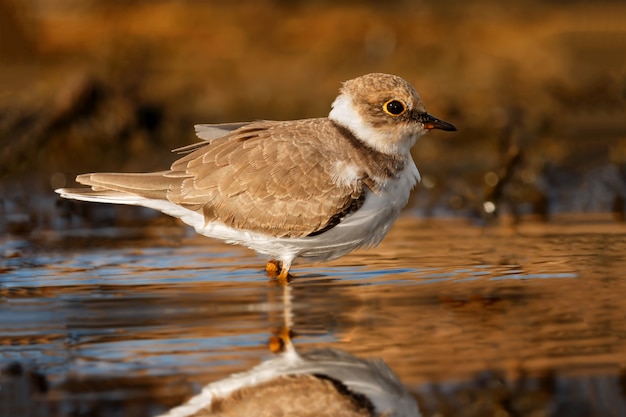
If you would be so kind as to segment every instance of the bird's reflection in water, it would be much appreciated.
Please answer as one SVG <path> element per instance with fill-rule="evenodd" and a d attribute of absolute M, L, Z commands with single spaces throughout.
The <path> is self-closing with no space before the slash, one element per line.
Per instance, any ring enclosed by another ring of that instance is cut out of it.
<path fill-rule="evenodd" d="M 291 288 L 287 286 L 283 288 L 284 316 L 284 326 L 270 342 L 270 347 L 277 355 L 246 372 L 233 375 L 225 379 L 206 385 L 201 392 L 184 404 L 172 409 L 161 417 L 222 416 L 274 416 L 279 415 L 300 416 L 330 416 L 349 417 L 374 416 L 397 417 L 420 416 L 416 401 L 386 364 L 381 360 L 366 360 L 337 349 L 321 349 L 304 352 L 297 351 L 290 337 L 293 318 Z"/>

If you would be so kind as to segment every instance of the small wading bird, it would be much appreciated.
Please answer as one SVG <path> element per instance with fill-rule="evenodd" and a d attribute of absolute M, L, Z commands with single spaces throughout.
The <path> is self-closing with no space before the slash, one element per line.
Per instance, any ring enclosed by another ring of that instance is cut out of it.
<path fill-rule="evenodd" d="M 427 113 L 416 90 L 404 79 L 393 75 L 373 73 L 344 82 L 328 117 L 289 121 L 263 121 L 210 125 L 196 125 L 196 134 L 205 141 L 174 150 L 185 155 L 173 163 L 169 170 L 147 173 L 96 173 L 79 175 L 75 180 L 91 188 L 65 188 L 56 190 L 62 197 L 85 201 L 145 206 L 179 218 L 202 235 L 245 246 L 271 257 L 266 268 L 269 275 L 277 276 L 282 285 L 287 283 L 292 262 L 297 258 L 322 261 L 338 258 L 359 247 L 378 245 L 403 207 L 407 204 L 410 191 L 421 178 L 409 151 L 417 138 L 431 129 L 454 131 L 454 126 Z"/>
<path fill-rule="evenodd" d="M 353 417 L 417 417 L 421 415 L 416 401 L 389 367 L 381 360 L 365 360 L 338 349 L 326 349 L 314 350 L 301 354 L 289 343 L 283 353 L 258 365 L 252 369 L 206 385 L 201 392 L 185 403 L 168 411 L 159 417 L 244 416 L 330 416 Z"/>

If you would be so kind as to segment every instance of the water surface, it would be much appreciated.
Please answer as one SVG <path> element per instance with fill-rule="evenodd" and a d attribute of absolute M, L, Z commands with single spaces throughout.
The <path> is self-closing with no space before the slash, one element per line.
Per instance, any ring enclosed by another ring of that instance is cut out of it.
<path fill-rule="evenodd" d="M 461 220 L 425 220 L 412 217 L 401 218 L 378 248 L 359 251 L 331 263 L 294 265 L 295 277 L 286 291 L 263 274 L 264 260 L 247 250 L 191 235 L 178 228 L 72 230 L 62 233 L 41 233 L 27 240 L 5 237 L 0 244 L 0 366 L 5 369 L 0 393 L 1 415 L 48 416 L 151 416 L 181 403 L 205 384 L 248 369 L 273 356 L 268 341 L 287 326 L 298 350 L 333 347 L 360 357 L 383 359 L 417 398 L 424 416 L 481 415 L 626 415 L 622 382 L 626 355 L 626 227 L 607 217 L 560 217 L 550 223 L 524 223 L 519 226 L 480 227 Z"/>

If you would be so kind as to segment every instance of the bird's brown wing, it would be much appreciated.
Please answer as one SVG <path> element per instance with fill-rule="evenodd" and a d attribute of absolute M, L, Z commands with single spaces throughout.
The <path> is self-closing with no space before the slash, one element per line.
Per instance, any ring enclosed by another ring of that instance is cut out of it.
<path fill-rule="evenodd" d="M 255 122 L 245 125 L 215 140 L 201 143 L 197 148 L 172 164 L 170 171 L 138 174 L 101 173 L 79 175 L 77 181 L 105 194 L 108 190 L 153 199 L 164 199 L 203 214 L 207 222 L 218 221 L 235 228 L 259 232 L 278 237 L 304 237 L 332 227 L 345 215 L 360 205 L 363 200 L 363 183 L 356 178 L 353 182 L 337 181 L 337 164 L 341 162 L 332 146 L 338 133 L 326 119 L 310 119 L 290 122 Z"/>
<path fill-rule="evenodd" d="M 236 130 L 225 140 L 216 141 L 189 154 L 174 163 L 165 177 L 181 179 L 180 186 L 169 190 L 167 197 L 172 202 L 194 210 L 201 210 L 207 221 L 218 220 L 231 227 L 265 233 L 276 237 L 297 237 L 306 236 L 328 227 L 339 218 L 361 202 L 362 185 L 357 181 L 351 184 L 343 184 L 336 181 L 336 157 L 320 138 L 327 134 L 336 134 L 329 125 L 316 126 L 307 120 L 291 122 L 255 122 Z"/>

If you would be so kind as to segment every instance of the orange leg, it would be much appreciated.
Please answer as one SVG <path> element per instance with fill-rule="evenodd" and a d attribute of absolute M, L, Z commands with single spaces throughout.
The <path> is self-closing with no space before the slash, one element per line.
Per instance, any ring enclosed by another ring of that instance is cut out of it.
<path fill-rule="evenodd" d="M 278 331 L 270 338 L 269 343 L 269 348 L 272 353 L 279 353 L 284 352 L 287 346 L 291 345 L 292 341 L 291 340 L 293 335 L 291 331 L 288 327 L 283 327 Z"/>
<path fill-rule="evenodd" d="M 281 286 L 287 286 L 289 283 L 289 277 L 290 277 L 288 268 L 283 267 L 281 270 L 280 274 L 278 274 L 277 278 Z"/>
<path fill-rule="evenodd" d="M 276 278 L 281 286 L 286 286 L 289 282 L 289 265 L 280 261 L 274 260 L 270 260 L 266 265 L 266 272 L 269 278 Z"/>
<path fill-rule="evenodd" d="M 275 260 L 271 260 L 267 262 L 266 267 L 266 272 L 269 278 L 276 278 L 279 274 L 282 268 L 282 263 L 279 261 Z"/>

